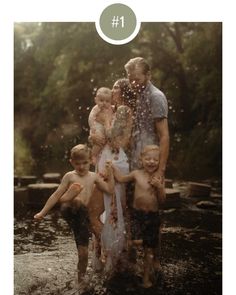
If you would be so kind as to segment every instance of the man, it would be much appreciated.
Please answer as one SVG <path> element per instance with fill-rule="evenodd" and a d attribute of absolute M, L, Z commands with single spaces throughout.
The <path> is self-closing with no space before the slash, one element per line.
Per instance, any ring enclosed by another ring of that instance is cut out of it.
<path fill-rule="evenodd" d="M 139 164 L 139 156 L 141 151 L 145 145 L 154 144 L 159 145 L 160 151 L 160 161 L 157 173 L 158 178 L 163 182 L 164 180 L 166 165 L 169 153 L 169 145 L 168 114 L 168 107 L 166 98 L 164 94 L 150 82 L 151 77 L 150 66 L 144 58 L 140 57 L 135 57 L 137 58 L 130 59 L 125 66 L 125 69 L 132 88 L 137 95 L 135 116 L 131 142 L 131 170 L 138 168 Z"/>
<path fill-rule="evenodd" d="M 146 145 L 151 145 L 155 144 L 159 146 L 160 153 L 159 160 L 159 166 L 155 176 L 163 183 L 165 176 L 166 165 L 169 153 L 169 145 L 168 114 L 168 107 L 167 100 L 164 94 L 150 82 L 151 76 L 150 66 L 146 60 L 141 57 L 137 57 L 129 60 L 124 66 L 132 89 L 136 94 L 136 107 L 134 115 L 134 120 L 131 138 L 131 156 L 130 161 L 131 167 L 131 171 L 135 169 L 139 168 L 140 163 L 139 159 L 141 152 Z M 159 234 L 158 243 L 154 252 L 155 269 L 158 271 L 161 270 L 160 260 L 161 240 L 161 229 L 159 229 Z M 135 251 L 133 248 L 130 252 L 130 259 L 135 261 Z M 127 194 L 131 193 L 128 188 Z"/>

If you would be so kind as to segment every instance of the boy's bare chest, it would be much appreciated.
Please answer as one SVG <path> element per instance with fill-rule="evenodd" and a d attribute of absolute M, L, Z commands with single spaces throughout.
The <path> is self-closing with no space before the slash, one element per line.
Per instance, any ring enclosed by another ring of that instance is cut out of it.
<path fill-rule="evenodd" d="M 84 186 L 84 188 L 87 187 L 93 186 L 95 180 L 93 176 L 89 174 L 85 176 L 79 176 L 78 174 L 74 173 L 71 177 L 70 181 L 71 185 L 73 183 L 78 183 Z"/>
<path fill-rule="evenodd" d="M 75 173 L 74 173 L 71 178 L 71 184 L 74 183 L 78 183 L 84 187 L 78 196 L 79 200 L 80 199 L 84 202 L 85 206 L 87 204 L 89 199 L 91 196 L 94 189 L 95 179 L 94 175 L 89 173 L 88 175 L 82 177 Z"/>
<path fill-rule="evenodd" d="M 146 175 L 141 174 L 139 175 L 138 176 L 136 180 L 136 185 L 139 190 L 144 191 L 149 191 L 152 187 L 150 183 L 150 177 Z"/>

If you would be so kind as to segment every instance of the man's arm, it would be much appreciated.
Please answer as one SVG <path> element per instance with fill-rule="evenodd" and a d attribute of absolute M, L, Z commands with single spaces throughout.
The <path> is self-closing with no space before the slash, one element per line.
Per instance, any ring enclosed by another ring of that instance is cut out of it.
<path fill-rule="evenodd" d="M 169 135 L 168 122 L 167 118 L 162 118 L 164 119 L 156 120 L 155 126 L 156 124 L 156 128 L 157 134 L 159 138 L 160 158 L 159 163 L 159 167 L 157 173 L 157 174 L 162 180 L 163 182 L 165 173 L 167 160 L 169 155 Z"/>
<path fill-rule="evenodd" d="M 165 186 L 164 182 L 160 182 L 162 181 L 158 178 L 159 177 L 155 175 L 151 178 L 150 183 L 151 185 L 156 188 L 157 192 L 157 196 L 158 202 L 161 206 L 165 201 L 166 199 Z"/>

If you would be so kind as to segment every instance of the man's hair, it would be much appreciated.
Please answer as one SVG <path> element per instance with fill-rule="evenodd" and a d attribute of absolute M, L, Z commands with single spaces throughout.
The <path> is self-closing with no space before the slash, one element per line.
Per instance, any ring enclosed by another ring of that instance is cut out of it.
<path fill-rule="evenodd" d="M 112 93 L 111 89 L 110 89 L 106 87 L 102 87 L 98 89 L 96 93 L 96 96 L 105 96 L 103 95 L 107 96 L 111 96 L 109 97 L 112 98 Z"/>
<path fill-rule="evenodd" d="M 135 70 L 138 67 L 142 68 L 143 74 L 145 74 L 146 75 L 151 69 L 149 64 L 146 59 L 145 59 L 141 57 L 135 57 L 137 58 L 130 59 L 125 65 L 125 67 L 124 65 L 126 71 L 131 71 L 131 72 Z"/>
<path fill-rule="evenodd" d="M 70 156 L 71 160 L 83 160 L 87 158 L 91 159 L 91 149 L 85 144 L 79 144 L 75 146 L 71 149 L 71 151 Z"/>
<path fill-rule="evenodd" d="M 152 151 L 156 151 L 159 152 L 160 150 L 158 146 L 156 145 L 146 145 L 142 150 L 140 156 L 142 157 L 148 152 L 154 150 Z"/>

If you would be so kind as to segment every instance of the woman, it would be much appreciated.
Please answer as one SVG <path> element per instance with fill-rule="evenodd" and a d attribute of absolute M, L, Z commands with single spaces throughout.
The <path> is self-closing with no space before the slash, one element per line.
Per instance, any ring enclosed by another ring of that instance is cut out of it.
<path fill-rule="evenodd" d="M 106 258 L 105 263 L 105 271 L 111 271 L 115 266 L 121 257 L 121 254 L 126 247 L 125 230 L 124 216 L 123 213 L 126 205 L 125 194 L 125 188 L 123 184 L 116 183 L 115 188 L 115 194 L 111 197 L 96 190 L 91 200 L 90 211 L 90 218 L 93 229 L 98 241 L 101 232 L 101 242 L 104 252 Z M 132 126 L 132 112 L 129 104 L 133 101 L 131 89 L 130 91 L 129 84 L 128 79 L 119 79 L 114 83 L 112 92 L 114 107 L 114 117 L 110 128 L 106 129 L 106 143 L 99 157 L 97 165 L 97 171 L 102 174 L 104 174 L 105 162 L 109 160 L 125 174 L 129 173 L 129 168 L 128 159 L 125 150 L 129 143 Z M 95 250 L 94 268 L 99 270 L 99 260 L 97 259 L 100 254 L 100 250 L 98 246 L 96 252 Z M 101 223 L 100 216 L 103 212 L 105 208 L 105 211 L 102 217 L 103 224 Z M 92 139 L 94 142 L 98 139 L 94 137 Z"/>

